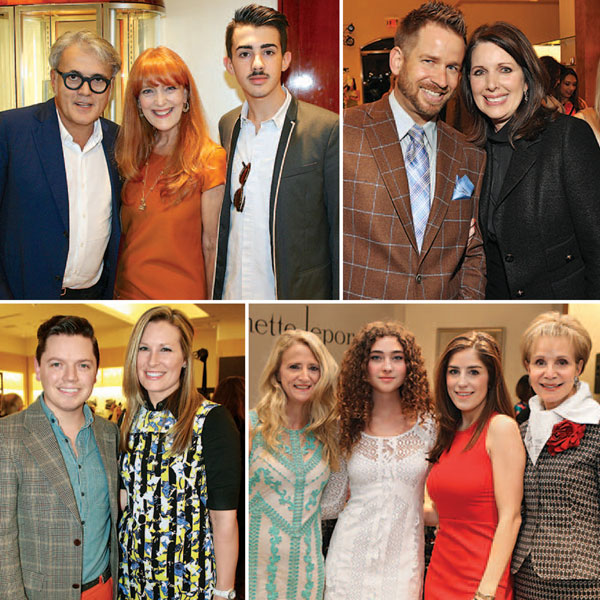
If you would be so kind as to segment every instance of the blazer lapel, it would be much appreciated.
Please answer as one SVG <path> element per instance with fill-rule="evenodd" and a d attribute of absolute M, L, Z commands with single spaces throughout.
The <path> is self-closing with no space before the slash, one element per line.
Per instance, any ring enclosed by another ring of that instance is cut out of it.
<path fill-rule="evenodd" d="M 537 160 L 537 145 L 541 139 L 539 137 L 531 141 L 521 140 L 517 140 L 516 145 L 516 149 L 512 156 L 502 187 L 499 201 L 495 208 L 496 209 L 505 201 L 507 197 L 514 188 L 525 176 Z"/>
<path fill-rule="evenodd" d="M 433 195 L 429 217 L 419 258 L 421 263 L 434 241 L 440 229 L 445 218 L 452 199 L 456 177 L 459 167 L 459 161 L 455 158 L 457 146 L 455 140 L 446 134 L 443 123 L 438 121 L 437 132 L 436 167 L 436 188 Z"/>
<path fill-rule="evenodd" d="M 374 102 L 367 112 L 367 121 L 365 125 L 365 133 L 372 150 L 373 155 L 385 184 L 395 210 L 410 242 L 418 253 L 412 217 L 408 184 L 403 156 L 394 118 L 386 94 L 381 100 Z"/>
<path fill-rule="evenodd" d="M 116 484 L 116 462 L 118 454 L 118 450 L 116 446 L 116 436 L 109 434 L 110 430 L 106 427 L 100 427 L 98 423 L 98 418 L 94 417 L 92 427 L 105 471 L 108 483 L 110 503 L 113 520 L 116 524 L 117 514 L 117 505 L 116 501 L 118 492 Z"/>
<path fill-rule="evenodd" d="M 41 106 L 36 116 L 40 122 L 38 128 L 34 132 L 34 141 L 37 147 L 41 165 L 44 170 L 51 192 L 60 214 L 66 231 L 69 229 L 68 191 L 64 160 L 57 114 L 53 98 Z"/>
<path fill-rule="evenodd" d="M 51 426 L 38 399 L 26 411 L 24 427 L 32 434 L 24 439 L 24 443 L 42 473 L 43 472 L 58 495 L 62 500 L 67 508 L 80 520 L 80 517 L 64 460 L 59 446 Z"/>

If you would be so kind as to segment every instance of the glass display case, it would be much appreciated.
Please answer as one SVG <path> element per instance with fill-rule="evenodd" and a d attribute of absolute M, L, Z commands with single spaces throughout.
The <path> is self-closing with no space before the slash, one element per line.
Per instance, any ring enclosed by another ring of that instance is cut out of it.
<path fill-rule="evenodd" d="M 0 110 L 4 110 L 16 106 L 16 79 L 14 49 L 14 12 L 12 8 L 4 7 L 0 6 L 0 79 L 3 83 L 0 87 Z"/>
<path fill-rule="evenodd" d="M 165 12 L 163 0 L 154 0 L 122 2 L 66 2 L 49 4 L 29 3 L 25 0 L 18 0 L 18 6 L 11 7 L 9 2 L 0 0 L 0 71 L 4 77 L 1 81 L 9 81 L 10 85 L 0 91 L 0 110 L 25 106 L 45 101 L 53 96 L 50 80 L 50 68 L 48 64 L 48 56 L 52 45 L 60 35 L 68 31 L 92 30 L 111 42 L 122 58 L 122 68 L 115 78 L 113 94 L 105 116 L 119 122 L 121 117 L 122 101 L 129 71 L 136 58 L 144 49 L 161 44 L 162 36 L 162 22 Z M 17 50 L 10 55 L 9 51 L 13 48 Z"/>

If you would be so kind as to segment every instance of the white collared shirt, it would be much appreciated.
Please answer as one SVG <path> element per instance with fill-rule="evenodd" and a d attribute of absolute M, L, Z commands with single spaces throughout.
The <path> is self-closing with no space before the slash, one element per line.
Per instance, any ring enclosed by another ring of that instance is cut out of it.
<path fill-rule="evenodd" d="M 403 157 L 405 157 L 410 141 L 409 130 L 416 124 L 396 99 L 394 92 L 389 94 L 389 102 L 394 118 L 398 135 L 402 149 Z M 436 172 L 437 144 L 437 120 L 433 119 L 428 121 L 422 126 L 425 133 L 425 147 L 429 158 L 430 174 L 430 206 L 435 194 Z"/>
<path fill-rule="evenodd" d="M 110 178 L 102 143 L 103 135 L 99 118 L 95 121 L 93 132 L 82 150 L 64 126 L 57 111 L 67 181 L 69 204 L 69 248 L 63 281 L 63 288 L 83 289 L 91 287 L 98 282 L 102 273 L 104 255 L 111 234 L 112 194 Z"/>
<path fill-rule="evenodd" d="M 225 196 L 230 202 L 230 227 L 223 295 L 223 299 L 264 300 L 276 299 L 275 281 L 269 224 L 270 210 L 270 193 L 277 150 L 286 114 L 291 101 L 291 94 L 284 88 L 286 95 L 285 101 L 272 118 L 262 122 L 258 133 L 253 123 L 248 118 L 248 102 L 244 102 L 241 113 L 240 130 L 233 159 L 230 189 Z M 233 204 L 233 196 L 240 186 L 239 177 L 243 167 L 241 162 L 252 165 L 244 187 L 245 205 L 242 212 L 238 212 Z"/>

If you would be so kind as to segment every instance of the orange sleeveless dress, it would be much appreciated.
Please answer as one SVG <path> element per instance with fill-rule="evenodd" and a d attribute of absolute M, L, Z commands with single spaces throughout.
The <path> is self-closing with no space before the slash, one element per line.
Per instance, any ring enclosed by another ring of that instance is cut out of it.
<path fill-rule="evenodd" d="M 115 290 L 115 299 L 183 299 L 198 300 L 207 298 L 205 269 L 202 245 L 202 193 L 225 182 L 226 160 L 225 150 L 216 144 L 204 168 L 202 188 L 187 196 L 180 202 L 175 204 L 160 197 L 161 184 L 156 185 L 150 194 L 149 189 L 157 181 L 168 157 L 155 154 L 150 155 L 146 180 L 145 210 L 140 210 L 143 181 L 129 181 L 124 187 L 121 212 L 122 233 L 119 252 Z"/>

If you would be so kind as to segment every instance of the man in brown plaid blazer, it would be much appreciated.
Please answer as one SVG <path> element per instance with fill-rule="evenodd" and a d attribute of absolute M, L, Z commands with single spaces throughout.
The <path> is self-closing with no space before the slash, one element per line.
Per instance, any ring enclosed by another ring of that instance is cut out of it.
<path fill-rule="evenodd" d="M 45 392 L 25 411 L 0 419 L 0 600 L 110 600 L 116 597 L 118 546 L 116 527 L 118 483 L 117 472 L 118 429 L 116 425 L 94 415 L 85 403 L 92 391 L 98 368 L 99 352 L 93 330 L 88 321 L 79 317 L 56 316 L 40 325 L 34 370 Z"/>
<path fill-rule="evenodd" d="M 374 103 L 348 109 L 344 116 L 344 299 L 483 299 L 485 262 L 482 243 L 477 223 L 477 206 L 485 162 L 485 153 L 466 141 L 463 135 L 437 119 L 438 114 L 457 87 L 465 49 L 466 29 L 461 11 L 439 2 L 429 2 L 408 14 L 398 27 L 394 48 L 390 54 L 390 67 L 396 81 L 393 91 Z M 429 164 L 429 210 L 421 242 L 415 234 L 405 159 L 411 139 L 408 132 L 416 125 L 423 129 Z"/>

